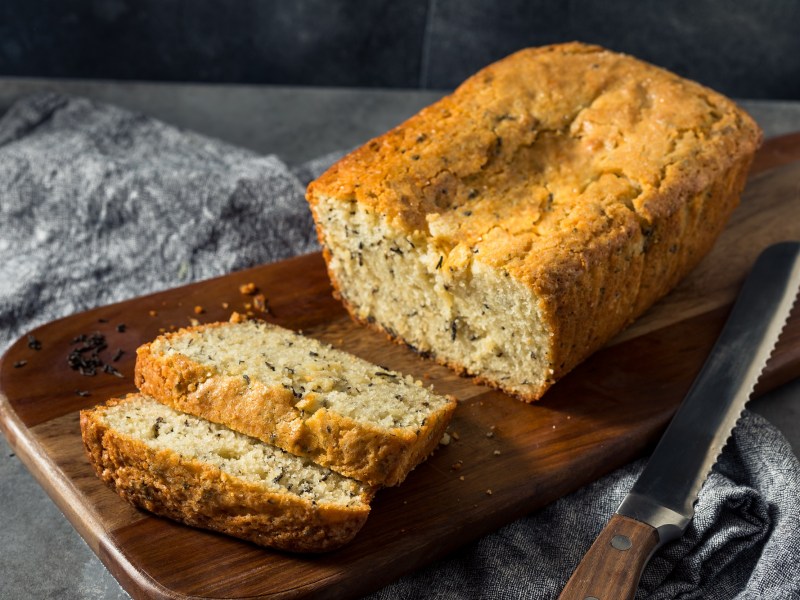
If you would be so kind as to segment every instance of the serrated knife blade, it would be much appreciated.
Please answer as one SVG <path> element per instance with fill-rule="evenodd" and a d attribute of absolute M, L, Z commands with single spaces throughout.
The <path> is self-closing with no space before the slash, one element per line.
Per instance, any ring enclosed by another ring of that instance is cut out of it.
<path fill-rule="evenodd" d="M 681 536 L 694 515 L 694 505 L 701 488 L 732 432 L 772 352 L 792 309 L 800 287 L 800 242 L 784 242 L 769 247 L 759 256 L 744 283 L 725 325 L 710 354 L 637 481 L 577 567 L 560 596 L 560 600 L 616 600 L 634 597 L 641 573 L 653 552 L 662 545 Z"/>

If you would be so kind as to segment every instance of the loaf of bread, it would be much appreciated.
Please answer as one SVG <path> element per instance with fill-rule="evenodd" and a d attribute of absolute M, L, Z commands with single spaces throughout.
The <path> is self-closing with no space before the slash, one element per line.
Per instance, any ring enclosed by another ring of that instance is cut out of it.
<path fill-rule="evenodd" d="M 134 380 L 140 391 L 177 410 L 190 413 L 260 439 L 370 485 L 396 485 L 437 446 L 456 406 L 455 398 L 439 396 L 412 379 L 283 328 L 263 322 L 247 321 L 203 325 L 163 335 L 138 349 Z"/>
<path fill-rule="evenodd" d="M 81 431 L 85 447 L 98 476 L 129 502 L 152 512 L 191 525 L 225 533 L 260 544 L 290 551 L 317 552 L 335 549 L 353 538 L 367 519 L 373 490 L 368 486 L 230 429 L 174 410 L 144 395 L 131 395 L 123 399 L 112 399 L 107 404 L 80 413 Z"/>
<path fill-rule="evenodd" d="M 309 186 L 307 193 L 334 291 L 355 319 L 379 328 L 391 337 L 458 370 L 529 401 L 539 398 L 553 383 L 604 344 L 673 287 L 707 253 L 737 203 L 762 134 L 753 120 L 730 100 L 705 87 L 625 55 L 577 43 L 523 50 L 473 75 L 452 94 L 340 160 Z"/>

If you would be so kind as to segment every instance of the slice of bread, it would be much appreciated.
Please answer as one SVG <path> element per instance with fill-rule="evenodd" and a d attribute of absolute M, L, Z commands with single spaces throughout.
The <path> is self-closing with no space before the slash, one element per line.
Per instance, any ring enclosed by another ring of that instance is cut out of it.
<path fill-rule="evenodd" d="M 307 193 L 334 291 L 357 321 L 372 325 L 436 360 L 529 401 L 539 398 L 557 380 L 609 340 L 666 293 L 706 255 L 737 203 L 762 134 L 753 119 L 723 95 L 639 60 L 594 46 L 575 43 L 523 50 L 478 72 L 450 95 L 343 158 L 309 186 Z"/>
<path fill-rule="evenodd" d="M 263 545 L 296 552 L 318 552 L 332 550 L 351 540 L 366 522 L 374 489 L 255 439 L 202 419 L 176 411 L 144 395 L 135 394 L 122 399 L 111 399 L 107 404 L 80 413 L 81 431 L 85 447 L 98 476 L 124 498 L 139 507 L 190 525 L 218 531 Z"/>
<path fill-rule="evenodd" d="M 411 378 L 383 368 L 286 329 L 263 322 L 245 321 L 203 325 L 165 334 L 138 349 L 135 376 L 136 385 L 143 392 L 180 411 L 193 414 L 273 444 L 289 452 L 309 458 L 340 473 L 374 485 L 396 485 L 437 446 L 456 406 L 455 399 L 436 395 Z"/>

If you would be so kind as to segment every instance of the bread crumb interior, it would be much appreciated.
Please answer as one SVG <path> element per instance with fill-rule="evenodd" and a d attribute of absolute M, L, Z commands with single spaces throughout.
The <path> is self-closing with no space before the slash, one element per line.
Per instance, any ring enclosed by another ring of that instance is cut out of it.
<path fill-rule="evenodd" d="M 247 383 L 260 382 L 269 387 L 279 386 L 292 391 L 297 400 L 296 407 L 309 417 L 322 408 L 349 418 L 386 428 L 420 428 L 429 415 L 443 408 L 449 402 L 444 397 L 434 394 L 412 378 L 379 366 L 287 329 L 256 320 L 207 328 L 192 334 L 158 338 L 151 346 L 153 352 L 168 355 L 183 355 L 224 375 L 243 378 Z"/>
<path fill-rule="evenodd" d="M 205 420 L 176 411 L 147 396 L 141 395 L 137 397 L 105 409 L 102 418 L 108 426 L 122 434 L 141 441 L 154 450 L 168 450 L 178 453 L 182 458 L 210 465 L 229 475 L 262 487 L 265 491 L 295 495 L 318 504 L 333 504 L 343 506 L 355 506 L 364 504 L 362 496 L 366 488 L 360 483 L 258 440 Z"/>

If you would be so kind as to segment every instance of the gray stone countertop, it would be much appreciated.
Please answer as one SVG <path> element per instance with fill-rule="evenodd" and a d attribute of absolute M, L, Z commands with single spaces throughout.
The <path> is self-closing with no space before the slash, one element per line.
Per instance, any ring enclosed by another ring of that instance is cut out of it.
<path fill-rule="evenodd" d="M 355 89 L 114 82 L 0 78 L 0 113 L 4 112 L 14 100 L 26 94 L 47 89 L 101 100 L 158 117 L 167 122 L 206 134 L 263 153 L 275 153 L 291 166 L 331 152 L 353 147 L 395 125 L 442 95 L 437 91 Z M 25 468 L 4 438 L 0 435 L 0 599 L 34 598 L 83 599 L 129 598 Z M 800 379 L 752 402 L 749 407 L 771 420 L 787 436 L 796 452 L 800 452 Z M 800 102 L 744 101 L 740 104 L 754 116 L 769 137 L 800 130 Z"/>

